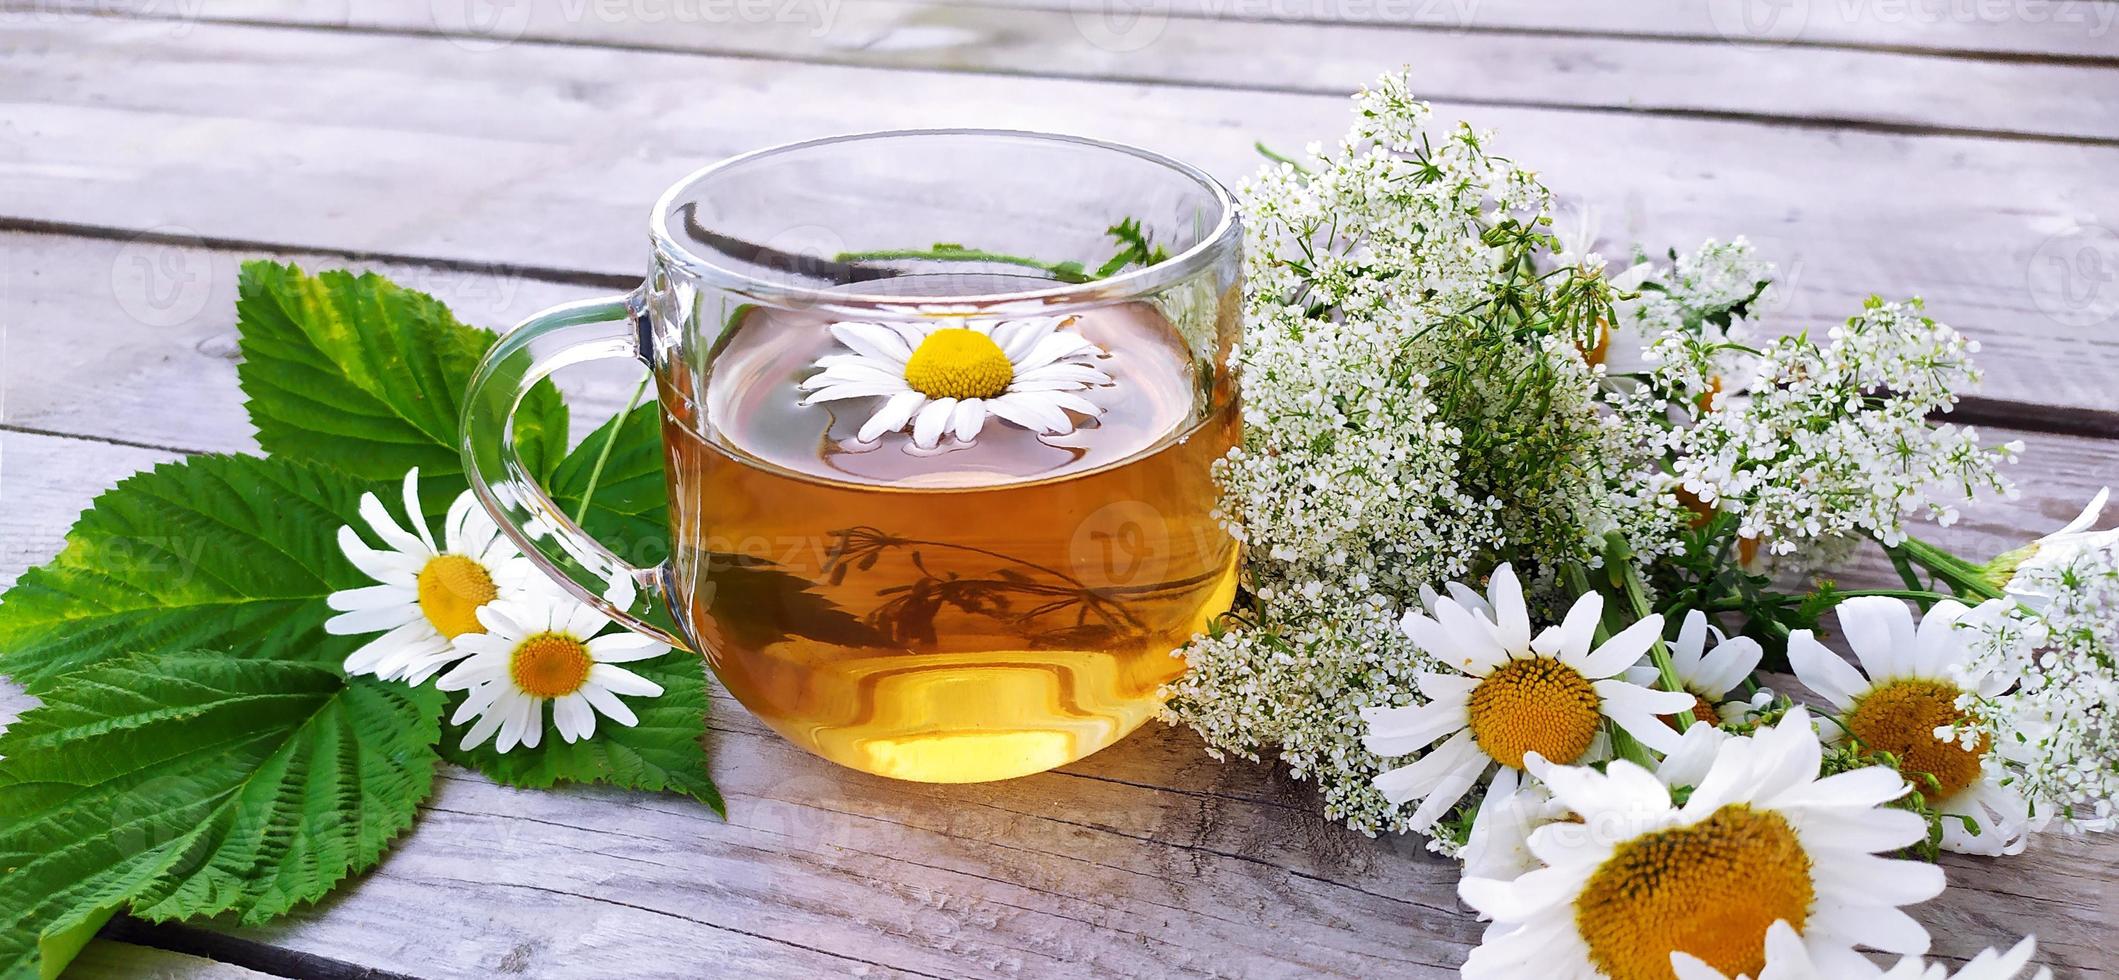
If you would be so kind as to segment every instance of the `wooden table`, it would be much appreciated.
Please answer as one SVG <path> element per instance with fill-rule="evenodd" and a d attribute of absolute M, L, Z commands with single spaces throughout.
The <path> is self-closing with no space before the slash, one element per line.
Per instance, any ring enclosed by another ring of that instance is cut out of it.
<path fill-rule="evenodd" d="M 1342 131 L 1348 91 L 1384 68 L 1410 62 L 1444 116 L 1471 115 L 1571 201 L 1599 208 L 1608 240 L 1660 249 L 1743 232 L 1783 265 L 1790 287 L 1769 315 L 1780 326 L 1836 322 L 1872 291 L 1913 295 L 1985 344 L 1989 383 L 1960 415 L 2028 446 L 2021 501 L 1978 509 L 1942 540 L 1985 554 L 2062 523 L 2119 465 L 2119 86 L 2119 3 L 1667 0 L 1142 0 L 1138 19 L 1096 0 L 117 0 L 0 1 L 0 318 L 5 338 L 0 583 L 51 555 L 91 495 L 133 470 L 187 453 L 254 449 L 235 381 L 232 296 L 238 262 L 258 255 L 375 269 L 441 296 L 471 321 L 501 328 L 552 302 L 629 286 L 644 266 L 643 218 L 658 189 L 698 165 L 738 150 L 839 131 L 946 124 L 1043 128 L 1127 140 L 1192 160 L 1231 180 L 1253 168 L 1252 141 L 1292 147 Z M 672 975 L 1055 976 L 1164 974 L 1426 976 L 1450 973 L 1480 932 L 1455 895 L 1454 867 L 1406 839 L 1369 840 L 1323 821 L 1303 787 L 1268 765 L 1214 763 L 1189 733 L 1155 727 L 1061 772 L 985 786 L 899 784 L 840 769 L 792 748 L 724 697 L 712 722 L 711 748 L 729 819 L 675 799 L 590 788 L 527 794 L 447 766 L 417 828 L 376 871 L 273 927 L 115 925 L 76 965 L 79 975 L 372 977 Z M 1916 910 L 1948 957 L 2037 932 L 2043 958 L 2073 976 L 2118 975 L 2119 843 L 2044 837 L 2016 860 L 1947 859 L 1951 891 Z M 574 385 L 595 419 L 629 388 L 586 380 Z M 0 691 L 0 723 L 26 703 Z"/>

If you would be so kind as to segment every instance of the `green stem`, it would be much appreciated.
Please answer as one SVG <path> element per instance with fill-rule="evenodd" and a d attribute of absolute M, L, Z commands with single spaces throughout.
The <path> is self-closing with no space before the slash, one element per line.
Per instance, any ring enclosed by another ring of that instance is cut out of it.
<path fill-rule="evenodd" d="M 1645 619 L 1654 613 L 1648 598 L 1645 584 L 1636 565 L 1630 560 L 1624 563 L 1622 586 L 1636 620 Z M 1659 633 L 1650 647 L 1650 655 L 1658 670 L 1660 681 L 1666 691 L 1683 693 L 1686 689 L 1676 672 L 1672 658 Z M 1679 732 L 1687 731 L 1697 720 L 1691 708 L 1687 707 L 1675 714 Z"/>
<path fill-rule="evenodd" d="M 1960 593 L 1985 599 L 2002 598 L 2005 594 L 2004 590 L 1986 580 L 1982 568 L 1924 541 L 1909 537 L 1895 549 L 1909 560 L 1937 576 Z"/>
<path fill-rule="evenodd" d="M 1623 729 L 1614 724 L 1609 726 L 1612 750 L 1617 757 L 1627 759 L 1652 770 L 1654 766 L 1654 760 L 1645 747 Z M 1568 578 L 1578 597 L 1594 591 L 1586 573 L 1581 565 L 1571 564 L 1566 567 Z M 1593 631 L 1593 643 L 1600 646 L 1612 633 L 1601 616 Z"/>
<path fill-rule="evenodd" d="M 608 435 L 592 467 L 585 491 L 573 517 L 575 524 L 583 524 L 606 465 L 616 443 L 618 434 L 627 419 L 638 404 L 652 378 L 651 374 L 642 378 L 622 411 L 614 418 Z"/>

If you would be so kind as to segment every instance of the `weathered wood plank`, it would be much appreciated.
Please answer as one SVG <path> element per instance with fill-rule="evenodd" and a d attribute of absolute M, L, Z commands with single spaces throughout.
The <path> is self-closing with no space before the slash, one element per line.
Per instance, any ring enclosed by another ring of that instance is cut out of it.
<path fill-rule="evenodd" d="M 996 77 L 970 87 L 947 73 L 782 64 L 762 73 L 756 61 L 525 43 L 472 53 L 449 41 L 196 23 L 176 37 L 163 24 L 99 20 L 73 25 L 0 28 L 0 42 L 16 51 L 0 67 L 17 148 L 0 159 L 8 217 L 339 251 L 370 251 L 475 264 L 571 269 L 611 277 L 639 271 L 641 215 L 661 187 L 701 162 L 758 145 L 859 127 L 967 124 L 1031 126 L 1116 138 L 1178 153 L 1232 179 L 1252 171 L 1254 138 L 1288 147 L 1341 129 L 1343 100 L 1320 96 Z M 1469 115 L 1502 131 L 1502 149 L 1539 166 L 1551 186 L 1601 211 L 1614 244 L 1653 234 L 1658 245 L 1746 233 L 1787 269 L 1790 287 L 1769 314 L 1784 323 L 1836 322 L 1870 293 L 1927 295 L 1935 312 L 1986 341 L 1998 397 L 2105 412 L 2090 427 L 2118 428 L 2119 392 L 2103 381 L 2119 340 L 2107 329 L 2111 287 L 2072 275 L 2083 267 L 2119 268 L 2119 235 L 2094 224 L 2119 208 L 2110 180 L 2119 149 L 1796 129 L 1748 123 L 1482 106 Z"/>
<path fill-rule="evenodd" d="M 1951 3 L 1910 0 L 1636 0 L 1557 4 L 1536 0 L 1106 0 L 1076 5 L 1072 0 L 948 0 L 971 5 L 1106 12 L 1116 19 L 1131 11 L 1182 17 L 1412 26 L 1459 33 L 1514 31 L 1602 37 L 1642 37 L 1785 47 L 1840 47 L 2107 62 L 2119 59 L 2119 12 L 2106 0 L 2014 0 L 1992 3 Z"/>
<path fill-rule="evenodd" d="M 1083 974 L 1444 975 L 1476 938 L 1477 924 L 1456 903 L 1452 867 L 1405 839 L 1368 840 L 1322 822 L 1301 787 L 1268 765 L 1209 761 L 1189 734 L 1153 726 L 1110 750 L 1056 773 L 996 784 L 952 787 L 896 783 L 835 767 L 795 749 L 725 698 L 718 698 L 711 739 L 715 773 L 731 803 L 727 823 L 684 801 L 593 789 L 524 794 L 451 770 L 417 829 L 376 873 L 283 923 L 234 934 L 319 957 L 417 976 L 512 970 L 543 976 L 603 976 L 643 961 L 684 965 L 732 962 L 765 975 L 891 970 L 939 976 L 1047 976 Z M 2049 961 L 2090 974 L 2114 968 L 2103 937 L 2119 861 L 2113 842 L 2044 839 L 2025 857 L 1998 862 L 1951 858 L 1952 891 L 1917 911 L 1936 933 L 1938 951 L 1961 956 L 2027 931 L 2039 932 Z M 5 450 L 46 488 L 9 512 L 10 529 L 59 525 L 104 484 L 91 475 L 136 465 L 143 450 L 55 437 L 5 432 Z M 2093 475 L 2077 463 L 2110 459 L 2108 443 L 2029 434 L 2039 468 L 2025 499 L 1993 508 L 1996 526 L 2043 526 L 2082 499 Z M 1951 545 L 2001 536 L 1973 525 L 1935 535 Z"/>
<path fill-rule="evenodd" d="M 437 0 L 431 7 L 361 1 L 323 6 L 291 0 L 211 0 L 176 11 L 163 0 L 66 0 L 65 11 L 126 11 L 176 22 L 254 22 L 446 35 L 475 46 L 544 41 L 869 66 L 1250 88 L 1340 95 L 1368 82 L 1384 67 L 1403 64 L 1416 68 L 1424 91 L 1439 102 L 1503 104 L 1780 119 L 1797 122 L 2104 141 L 2119 140 L 2119 62 L 2111 66 L 1975 60 L 1893 51 L 1697 43 L 1691 40 L 1512 32 L 1470 33 L 1351 23 L 1154 16 L 1121 18 L 1090 7 L 973 6 L 918 0 L 789 0 L 749 8 L 703 4 L 650 11 L 563 0 L 515 5 L 497 18 L 478 0 Z"/>

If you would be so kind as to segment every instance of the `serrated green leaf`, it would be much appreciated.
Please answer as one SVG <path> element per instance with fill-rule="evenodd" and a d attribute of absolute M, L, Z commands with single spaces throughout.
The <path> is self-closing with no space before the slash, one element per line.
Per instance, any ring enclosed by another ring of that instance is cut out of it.
<path fill-rule="evenodd" d="M 0 922 L 0 976 L 52 975 L 116 909 L 154 920 L 230 914 L 247 923 L 261 922 L 322 896 L 345 877 L 376 864 L 392 839 L 409 827 L 431 786 L 441 698 L 438 692 L 361 678 L 348 680 L 334 668 L 297 659 L 171 651 L 104 661 L 60 677 L 39 696 L 44 701 L 0 736 Z"/>
<path fill-rule="evenodd" d="M 326 271 L 312 278 L 293 265 L 254 261 L 243 266 L 237 309 L 241 361 L 239 378 L 260 445 L 273 455 L 317 461 L 371 481 L 398 480 L 412 467 L 420 467 L 429 504 L 442 505 L 455 493 L 442 485 L 453 479 L 460 490 L 462 469 L 458 452 L 458 414 L 472 374 L 495 334 L 460 323 L 440 301 L 376 275 Z M 519 447 L 531 471 L 545 475 L 566 451 L 567 413 L 555 389 L 540 383 L 526 398 L 513 419 Z"/>
<path fill-rule="evenodd" d="M 589 482 L 604 446 L 616 436 L 593 490 L 593 497 L 582 522 L 585 530 L 626 561 L 645 568 L 668 558 L 667 493 L 659 406 L 649 403 L 608 421 L 591 433 L 556 466 L 546 488 L 567 515 L 581 514 L 581 500 L 591 489 Z"/>
<path fill-rule="evenodd" d="M 198 456 L 131 476 L 100 496 L 69 533 L 66 546 L 49 564 L 29 570 L 0 600 L 0 671 L 40 696 L 57 676 L 113 658 L 163 649 L 216 649 L 238 656 L 301 660 L 336 668 L 359 639 L 324 634 L 325 598 L 333 590 L 371 584 L 342 555 L 334 539 L 339 526 L 356 522 L 362 484 L 340 473 L 293 461 L 243 456 Z"/>

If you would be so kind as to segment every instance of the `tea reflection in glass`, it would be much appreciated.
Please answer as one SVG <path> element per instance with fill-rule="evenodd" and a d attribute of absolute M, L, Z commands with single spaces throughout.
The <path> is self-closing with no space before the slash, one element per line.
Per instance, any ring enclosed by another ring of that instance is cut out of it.
<path fill-rule="evenodd" d="M 671 418 L 666 428 L 675 579 L 694 584 L 684 616 L 729 691 L 783 735 L 837 762 L 893 777 L 943 782 L 995 779 L 1049 769 L 1113 743 L 1155 713 L 1157 689 L 1183 667 L 1171 652 L 1229 606 L 1236 586 L 1237 548 L 1212 517 L 1212 465 L 1236 440 L 1236 404 L 1226 399 L 1203 419 L 1193 412 L 1198 386 L 1182 340 L 1154 307 L 1134 302 L 1056 319 L 1106 353 L 1095 362 L 1111 381 L 1083 393 L 1104 410 L 1065 435 L 1041 434 L 996 417 L 967 444 L 948 435 L 924 452 L 905 431 L 862 442 L 858 432 L 884 398 L 855 398 L 805 405 L 798 384 L 820 358 L 844 351 L 823 318 L 796 312 L 753 310 L 714 363 L 706 418 Z M 992 322 L 959 312 L 951 322 Z"/>

